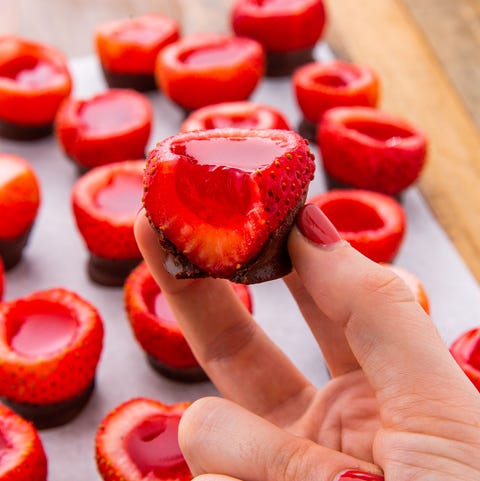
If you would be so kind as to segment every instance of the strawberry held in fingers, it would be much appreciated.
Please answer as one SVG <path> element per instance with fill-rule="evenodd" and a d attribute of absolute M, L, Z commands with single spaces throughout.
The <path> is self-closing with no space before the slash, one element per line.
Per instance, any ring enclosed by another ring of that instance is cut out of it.
<path fill-rule="evenodd" d="M 423 133 L 402 119 L 369 107 L 337 107 L 326 112 L 321 122 L 318 134 L 318 142 L 325 171 L 334 179 L 353 187 L 378 191 L 391 195 L 398 194 L 413 183 L 418 177 L 425 163 L 427 142 Z"/>
<path fill-rule="evenodd" d="M 303 205 L 309 184 L 314 175 L 315 162 L 306 140 L 293 131 L 277 130 L 225 129 L 182 133 L 159 142 L 149 155 L 145 172 L 143 201 L 148 219 L 159 235 L 160 242 L 167 254 L 166 267 L 170 272 L 180 278 L 213 276 L 227 278 L 233 281 L 246 284 L 264 281 L 283 276 L 292 269 L 286 246 L 286 241 L 298 209 Z"/>
<path fill-rule="evenodd" d="M 143 398 L 136 398 L 125 402 L 118 406 L 105 417 L 98 428 L 95 440 L 96 460 L 99 473 L 104 481 L 190 481 L 193 477 L 182 454 L 178 442 L 178 427 L 181 417 L 190 403 L 177 403 L 170 406 L 154 400 Z"/>
<path fill-rule="evenodd" d="M 474 385 L 480 392 L 480 328 L 474 328 L 462 334 L 451 344 L 450 351 L 456 361 Z"/>
<path fill-rule="evenodd" d="M 71 291 L 59 287 L 43 291 L 39 291 L 22 298 L 0 304 L 0 395 L 8 405 L 39 428 L 49 427 L 63 424 L 77 415 L 88 400 L 93 390 L 95 371 L 102 350 L 103 328 L 101 319 L 97 311 L 90 303 Z"/>
<path fill-rule="evenodd" d="M 47 460 L 42 442 L 36 430 L 30 423 L 8 408 L 0 403 L 0 481 L 47 481 Z"/>

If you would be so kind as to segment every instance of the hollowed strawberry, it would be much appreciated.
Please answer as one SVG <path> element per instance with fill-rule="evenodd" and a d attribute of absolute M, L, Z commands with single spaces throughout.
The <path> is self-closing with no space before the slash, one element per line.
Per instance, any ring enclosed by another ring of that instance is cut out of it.
<path fill-rule="evenodd" d="M 110 87 L 123 88 L 133 88 L 140 91 L 152 90 L 156 88 L 154 69 L 156 57 L 162 48 L 179 38 L 179 25 L 174 19 L 158 14 L 148 14 L 137 17 L 121 19 L 103 23 L 96 28 L 95 35 L 95 45 L 106 80 Z"/>
<path fill-rule="evenodd" d="M 23 298 L 0 304 L 0 394 L 8 405 L 24 417 L 33 421 L 38 428 L 49 427 L 65 423 L 78 414 L 92 393 L 94 376 L 102 348 L 103 328 L 101 319 L 96 309 L 88 302 L 73 292 L 58 288 L 33 293 Z"/>
<path fill-rule="evenodd" d="M 308 202 L 318 205 L 336 227 L 342 237 L 349 242 L 352 246 L 371 259 L 377 262 L 391 262 L 399 250 L 404 237 L 406 226 L 406 217 L 404 209 L 394 198 L 387 195 L 372 191 L 349 189 L 341 189 L 326 192 L 313 197 Z"/>
<path fill-rule="evenodd" d="M 121 286 L 129 273 L 140 262 L 142 258 L 133 233 L 133 225 L 137 214 L 142 204 L 142 181 L 145 161 L 122 161 L 94 168 L 79 178 L 74 185 L 71 192 L 72 206 L 77 226 L 89 252 L 88 272 L 91 279 L 99 284 L 114 286 Z"/>
<path fill-rule="evenodd" d="M 260 282 L 285 275 L 292 269 L 286 246 L 287 237 L 298 209 L 303 205 L 309 183 L 314 175 L 315 163 L 306 141 L 292 130 L 273 130 L 231 129 L 226 128 L 178 134 L 158 143 L 148 156 L 144 182 L 144 204 L 148 218 L 159 234 L 161 244 L 170 255 L 167 260 L 167 269 L 178 277 L 197 277 L 208 276 L 228 278 L 234 282 L 247 283 Z"/>
<path fill-rule="evenodd" d="M 56 119 L 56 133 L 59 141 L 66 154 L 83 170 L 102 165 L 119 161 L 144 158 L 146 145 L 149 139 L 152 123 L 152 110 L 150 102 L 146 96 L 133 90 L 123 89 L 111 89 L 86 99 L 69 99 L 62 104 Z"/>
<path fill-rule="evenodd" d="M 97 466 L 103 481 L 142 481 L 146 480 L 153 481 L 167 480 L 172 481 L 189 481 L 192 476 L 180 450 L 178 443 L 178 426 L 181 417 L 189 403 L 180 403 L 169 405 L 154 400 L 143 398 L 136 398 L 121 404 L 108 414 L 101 423 L 98 428 L 95 441 Z"/>
<path fill-rule="evenodd" d="M 0 480 L 5 481 L 47 481 L 47 460 L 42 442 L 35 428 L 28 422 L 4 405 L 0 404 Z"/>
<path fill-rule="evenodd" d="M 450 348 L 450 351 L 456 361 L 468 377 L 480 392 L 480 328 L 474 328 L 460 335 L 452 344 Z"/>
<path fill-rule="evenodd" d="M 125 306 L 132 329 L 137 341 L 145 352 L 150 363 L 157 371 L 166 376 L 181 381 L 197 381 L 207 379 L 206 375 L 198 363 L 184 337 L 182 332 L 159 287 L 150 272 L 146 264 L 142 263 L 131 273 L 125 283 Z M 251 312 L 252 308 L 251 298 L 248 286 L 231 283 L 233 288 L 246 308 Z"/>
<path fill-rule="evenodd" d="M 264 72 L 264 54 L 261 44 L 251 39 L 218 34 L 196 34 L 181 39 L 167 46 L 159 53 L 156 63 L 155 72 L 157 83 L 164 93 L 173 101 L 188 111 L 200 108 L 210 104 L 231 101 L 247 100 L 259 82 Z"/>
<path fill-rule="evenodd" d="M 322 0 L 237 0 L 233 7 L 231 19 L 232 27 L 236 34 L 252 38 L 260 42 L 265 48 L 267 55 L 267 75 L 287 75 L 300 65 L 312 61 L 312 49 L 323 33 L 326 19 L 326 13 Z"/>
<path fill-rule="evenodd" d="M 333 178 L 354 187 L 374 190 L 392 195 L 398 194 L 413 183 L 419 175 L 424 165 L 426 154 L 426 139 L 424 134 L 404 120 L 372 108 L 362 107 L 337 107 L 326 112 L 319 127 L 318 139 L 325 171 Z"/>
<path fill-rule="evenodd" d="M 27 244 L 30 232 L 36 218 L 40 202 L 40 187 L 38 179 L 33 169 L 27 161 L 20 157 L 0 152 L 0 255 L 7 270 L 13 267 L 20 261 L 24 248 Z"/>
<path fill-rule="evenodd" d="M 1 36 L 0 41 L 0 136 L 16 139 L 34 139 L 51 133 L 53 121 L 60 104 L 71 92 L 72 82 L 65 58 L 60 52 L 49 46 L 14 36 Z"/>
<path fill-rule="evenodd" d="M 198 130 L 207 130 L 215 128 L 224 128 L 228 127 L 237 128 L 266 129 L 290 129 L 289 125 L 283 114 L 274 108 L 267 105 L 244 101 L 226 102 L 210 105 L 193 111 L 184 121 L 181 126 L 181 131 L 184 132 Z"/>

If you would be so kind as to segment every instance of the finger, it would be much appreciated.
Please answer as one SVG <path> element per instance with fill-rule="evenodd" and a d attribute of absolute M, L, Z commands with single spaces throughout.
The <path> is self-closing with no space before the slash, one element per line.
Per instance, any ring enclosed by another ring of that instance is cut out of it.
<path fill-rule="evenodd" d="M 332 377 L 337 377 L 360 368 L 359 363 L 353 354 L 347 341 L 342 327 L 337 323 L 330 320 L 319 308 L 303 284 L 297 273 L 294 271 L 283 279 L 284 280 L 322 351 L 327 366 Z"/>
<path fill-rule="evenodd" d="M 234 292 L 229 282 L 218 279 L 202 279 L 178 280 L 167 273 L 163 266 L 164 257 L 156 235 L 143 215 L 139 215 L 135 225 L 135 234 L 140 249 L 152 273 L 159 285 L 197 359 L 222 394 L 255 412 L 267 416 L 283 424 L 293 422 L 293 408 L 291 418 L 287 414 L 289 404 L 300 409 L 308 404 L 314 391 L 313 387 L 263 331 L 255 321 Z M 281 413 L 276 410 L 277 406 L 282 406 Z"/>
<path fill-rule="evenodd" d="M 179 442 L 183 453 L 194 475 L 206 473 L 216 473 L 253 481 L 296 481 L 304 479 L 313 479 L 317 481 L 331 481 L 340 473 L 350 469 L 366 472 L 378 473 L 378 468 L 371 464 L 317 444 L 310 440 L 292 435 L 265 420 L 226 400 L 214 398 L 204 398 L 191 405 L 183 415 L 179 429 Z"/>

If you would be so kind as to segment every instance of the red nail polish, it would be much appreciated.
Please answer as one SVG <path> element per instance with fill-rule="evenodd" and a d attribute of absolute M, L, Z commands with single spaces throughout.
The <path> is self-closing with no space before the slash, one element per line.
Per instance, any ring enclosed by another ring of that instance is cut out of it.
<path fill-rule="evenodd" d="M 321 246 L 327 246 L 339 242 L 341 238 L 337 230 L 328 218 L 319 207 L 313 204 L 305 204 L 299 212 L 297 216 L 297 225 L 302 234 L 311 241 Z"/>
<path fill-rule="evenodd" d="M 337 481 L 384 481 L 384 477 L 382 475 L 378 475 L 359 471 L 354 470 L 350 470 L 341 474 Z"/>

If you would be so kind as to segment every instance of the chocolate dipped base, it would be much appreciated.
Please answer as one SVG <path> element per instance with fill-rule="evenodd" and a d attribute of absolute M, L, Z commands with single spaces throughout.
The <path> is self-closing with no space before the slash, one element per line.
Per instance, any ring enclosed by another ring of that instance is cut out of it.
<path fill-rule="evenodd" d="M 130 88 L 142 92 L 154 91 L 158 89 L 155 79 L 154 74 L 143 74 L 123 73 L 119 73 L 109 70 L 102 66 L 103 75 L 107 84 L 110 88 Z"/>
<path fill-rule="evenodd" d="M 286 52 L 266 52 L 266 75 L 269 77 L 277 77 L 290 75 L 299 67 L 314 60 L 313 53 L 313 47 L 302 49 Z"/>
<path fill-rule="evenodd" d="M 53 131 L 53 124 L 51 123 L 40 125 L 25 125 L 12 123 L 4 119 L 0 119 L 0 137 L 13 140 L 20 141 L 37 140 L 51 135 Z"/>
<path fill-rule="evenodd" d="M 299 122 L 297 130 L 299 134 L 303 137 L 307 139 L 312 143 L 317 143 L 317 135 L 318 123 L 311 122 L 310 120 L 304 118 Z"/>
<path fill-rule="evenodd" d="M 31 421 L 37 429 L 47 429 L 57 427 L 66 424 L 75 418 L 83 409 L 89 400 L 94 390 L 95 384 L 94 380 L 86 389 L 74 397 L 63 401 L 55 402 L 43 405 L 39 404 L 21 403 L 5 398 L 0 399 L 18 414 L 29 421 Z"/>
<path fill-rule="evenodd" d="M 201 382 L 209 380 L 208 376 L 200 366 L 177 368 L 166 364 L 160 361 L 156 358 L 150 355 L 146 355 L 148 361 L 155 371 L 164 376 L 170 379 L 186 383 Z"/>
<path fill-rule="evenodd" d="M 142 258 L 126 259 L 109 259 L 90 254 L 87 267 L 89 276 L 91 280 L 98 284 L 110 287 L 121 287 L 132 270 L 141 262 Z"/>
<path fill-rule="evenodd" d="M 31 228 L 24 233 L 16 238 L 10 239 L 0 239 L 0 256 L 2 259 L 4 266 L 7 271 L 11 269 L 17 265 L 20 261 L 22 257 L 23 251 L 28 241 L 30 234 Z"/>

